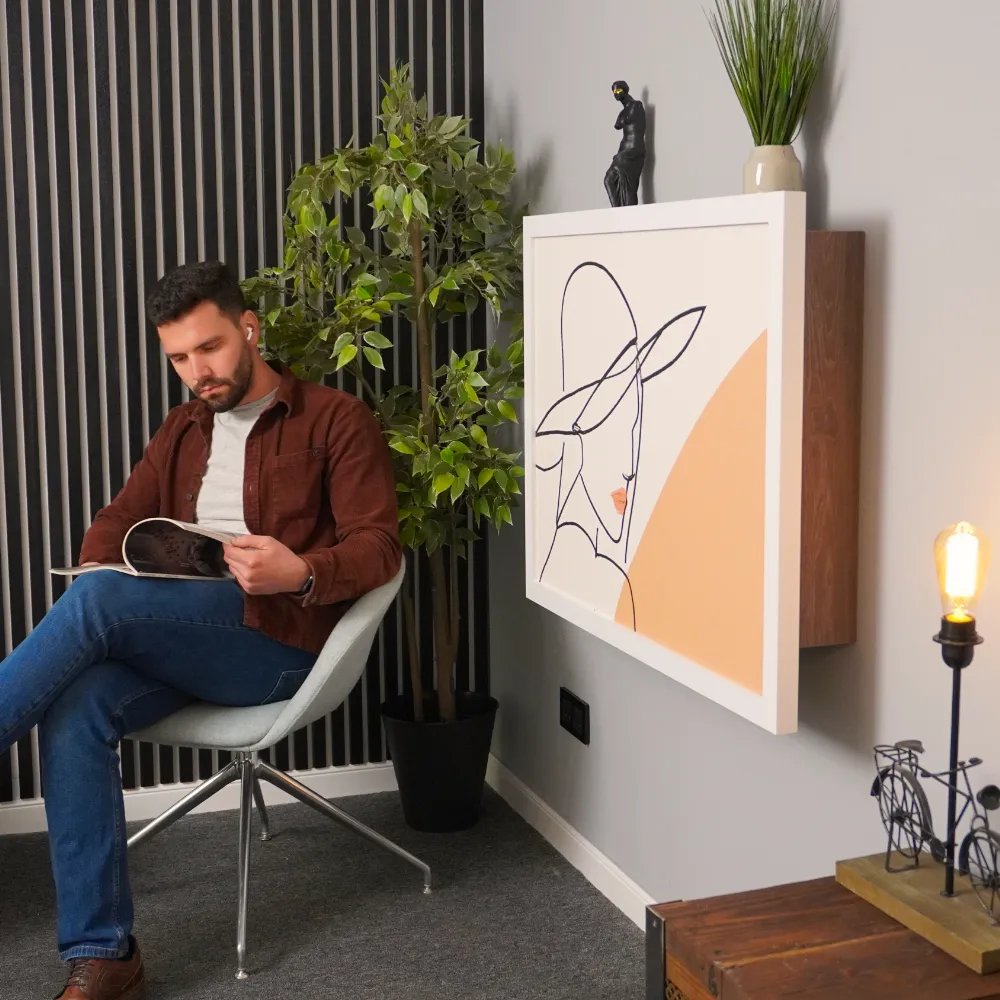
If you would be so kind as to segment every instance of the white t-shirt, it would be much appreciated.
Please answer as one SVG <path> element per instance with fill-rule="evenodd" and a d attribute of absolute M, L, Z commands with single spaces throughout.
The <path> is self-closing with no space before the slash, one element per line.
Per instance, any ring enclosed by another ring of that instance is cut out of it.
<path fill-rule="evenodd" d="M 260 415 L 274 399 L 276 390 L 260 399 L 214 415 L 212 442 L 205 474 L 196 505 L 196 522 L 205 526 L 241 535 L 248 533 L 243 510 L 244 471 L 247 438 Z"/>

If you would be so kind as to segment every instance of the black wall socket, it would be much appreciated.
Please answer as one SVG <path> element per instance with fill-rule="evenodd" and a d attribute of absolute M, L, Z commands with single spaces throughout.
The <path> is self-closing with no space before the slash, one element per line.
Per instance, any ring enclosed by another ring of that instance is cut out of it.
<path fill-rule="evenodd" d="M 583 743 L 589 746 L 590 740 L 590 730 L 589 705 L 564 687 L 560 687 L 560 725 Z"/>

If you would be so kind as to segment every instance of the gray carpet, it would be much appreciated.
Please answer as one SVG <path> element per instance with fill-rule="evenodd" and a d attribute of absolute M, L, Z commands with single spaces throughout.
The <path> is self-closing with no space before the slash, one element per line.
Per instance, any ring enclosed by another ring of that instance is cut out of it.
<path fill-rule="evenodd" d="M 643 934 L 494 794 L 487 791 L 481 823 L 471 831 L 450 835 L 419 834 L 406 828 L 395 793 L 341 800 L 345 809 L 431 864 L 435 882 L 433 895 L 424 896 L 420 872 L 299 805 L 271 809 L 272 842 L 253 844 L 249 931 L 250 981 L 235 981 L 236 814 L 231 812 L 189 817 L 135 851 L 131 862 L 137 912 L 135 932 L 145 953 L 151 1000 L 274 1000 L 319 997 L 335 1000 L 471 1000 L 557 998 L 572 1000 L 641 1000 L 643 985 Z M 54 952 L 54 902 L 45 836 L 0 837 L 0 999 L 52 998 L 63 985 L 64 969 Z"/>

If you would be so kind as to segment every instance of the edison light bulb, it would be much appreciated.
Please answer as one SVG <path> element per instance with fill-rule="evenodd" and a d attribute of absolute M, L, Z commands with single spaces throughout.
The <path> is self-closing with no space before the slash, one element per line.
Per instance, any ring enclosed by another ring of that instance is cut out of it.
<path fill-rule="evenodd" d="M 946 529 L 939 534 L 935 542 L 935 556 L 944 615 L 950 620 L 956 622 L 972 621 L 976 603 L 981 591 L 989 557 L 988 546 L 984 537 L 969 523 L 963 521 Z"/>

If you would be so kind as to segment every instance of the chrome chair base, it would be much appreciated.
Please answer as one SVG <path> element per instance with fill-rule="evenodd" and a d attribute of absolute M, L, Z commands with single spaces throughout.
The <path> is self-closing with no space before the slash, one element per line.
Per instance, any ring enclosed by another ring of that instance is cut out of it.
<path fill-rule="evenodd" d="M 127 846 L 132 849 L 168 827 L 223 788 L 238 780 L 241 786 L 239 821 L 237 967 L 236 978 L 242 980 L 249 978 L 247 971 L 247 923 L 249 892 L 249 863 L 253 812 L 255 803 L 261 824 L 260 840 L 270 841 L 269 820 L 259 782 L 265 780 L 335 822 L 353 831 L 372 843 L 394 854 L 420 870 L 424 877 L 424 894 L 431 893 L 431 870 L 428 865 L 390 840 L 351 816 L 287 774 L 258 759 L 255 753 L 237 752 L 232 761 L 128 839 Z"/>

